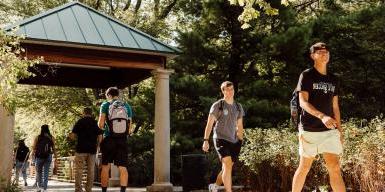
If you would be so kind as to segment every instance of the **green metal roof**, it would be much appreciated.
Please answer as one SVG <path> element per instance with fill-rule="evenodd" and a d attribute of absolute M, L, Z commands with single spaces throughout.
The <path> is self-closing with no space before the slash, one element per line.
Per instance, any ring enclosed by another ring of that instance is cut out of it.
<path fill-rule="evenodd" d="M 21 35 L 25 35 L 27 40 L 29 39 L 47 41 L 61 42 L 79 44 L 87 46 L 98 46 L 132 50 L 142 52 L 151 52 L 169 55 L 176 55 L 182 52 L 178 49 L 168 45 L 160 41 L 149 35 L 131 27 L 111 17 L 81 3 L 75 1 L 63 5 L 26 19 L 14 25 L 7 27 L 6 30 L 16 27 L 19 27 L 15 34 Z"/>

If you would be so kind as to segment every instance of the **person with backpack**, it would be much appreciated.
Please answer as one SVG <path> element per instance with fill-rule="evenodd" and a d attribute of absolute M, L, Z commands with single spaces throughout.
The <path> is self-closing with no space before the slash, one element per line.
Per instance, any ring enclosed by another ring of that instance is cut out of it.
<path fill-rule="evenodd" d="M 339 86 L 337 78 L 327 70 L 330 56 L 329 50 L 326 44 L 322 42 L 314 43 L 310 48 L 310 56 L 314 62 L 314 66 L 302 72 L 299 78 L 296 90 L 298 92 L 299 104 L 302 109 L 300 114 L 300 118 L 298 126 L 299 130 L 299 149 L 300 161 L 299 166 L 294 174 L 292 186 L 292 192 L 301 192 L 307 175 L 315 158 L 318 154 L 322 154 L 329 174 L 330 184 L 333 190 L 337 192 L 345 192 L 346 188 L 341 173 L 339 158 L 343 151 L 343 133 L 341 125 L 339 103 L 338 105 Z"/>
<path fill-rule="evenodd" d="M 130 133 L 131 124 L 132 118 L 132 111 L 131 106 L 124 102 L 119 99 L 119 90 L 115 87 L 111 87 L 106 90 L 105 97 L 106 95 L 107 100 L 101 104 L 99 117 L 98 124 L 99 128 L 104 130 L 104 138 L 101 144 L 102 160 L 101 183 L 102 188 L 102 192 L 106 192 L 109 178 L 109 171 L 112 162 L 118 167 L 120 174 L 120 180 L 121 192 L 125 192 L 127 187 L 128 179 L 128 173 L 126 167 L 128 163 L 128 151 L 127 138 Z"/>
<path fill-rule="evenodd" d="M 16 159 L 16 164 L 15 169 L 16 167 L 15 175 L 15 179 L 17 182 L 18 184 L 19 180 L 19 174 L 21 170 L 24 182 L 24 186 L 27 186 L 27 172 L 26 172 L 28 165 L 28 159 L 30 151 L 28 147 L 25 144 L 24 139 L 18 141 L 18 148 L 17 146 L 15 157 L 16 155 L 15 161 Z"/>
<path fill-rule="evenodd" d="M 75 161 L 75 192 L 82 192 L 82 178 L 84 166 L 85 162 L 87 166 L 87 181 L 85 189 L 86 192 L 91 192 L 93 184 L 94 176 L 94 171 L 95 161 L 97 149 L 102 138 L 102 130 L 99 129 L 97 122 L 92 115 L 92 109 L 87 107 L 83 109 L 83 117 L 76 122 L 69 136 L 72 140 L 77 140 L 76 148 Z"/>
<path fill-rule="evenodd" d="M 233 83 L 229 81 L 224 81 L 220 87 L 223 94 L 223 99 L 217 101 L 211 106 L 204 134 L 203 144 L 202 148 L 204 152 L 208 152 L 209 148 L 209 138 L 214 124 L 215 122 L 213 138 L 214 146 L 219 157 L 219 159 L 222 165 L 222 169 L 218 175 L 215 183 L 209 184 L 209 192 L 217 192 L 220 185 L 224 184 L 226 192 L 232 192 L 232 169 L 233 165 L 238 159 L 242 144 L 244 131 L 243 126 L 243 118 L 245 114 L 241 104 L 234 100 L 234 90 Z"/>
<path fill-rule="evenodd" d="M 41 131 L 39 135 L 35 138 L 33 143 L 32 158 L 36 158 L 35 163 L 36 169 L 37 191 L 41 191 L 46 192 L 47 190 L 48 181 L 49 175 L 49 171 L 52 159 L 53 153 L 57 158 L 55 148 L 55 143 L 54 139 L 49 130 L 49 126 L 45 124 L 41 126 Z"/>

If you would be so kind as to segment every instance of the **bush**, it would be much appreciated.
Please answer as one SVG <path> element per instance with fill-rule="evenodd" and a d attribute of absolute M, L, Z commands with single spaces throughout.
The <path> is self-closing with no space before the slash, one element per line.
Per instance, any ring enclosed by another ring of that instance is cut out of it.
<path fill-rule="evenodd" d="M 281 128 L 279 129 L 248 129 L 246 132 L 246 142 L 241 152 L 240 159 L 246 168 L 243 172 L 243 183 L 254 191 L 290 191 L 292 178 L 299 162 L 297 132 L 293 132 L 288 128 Z M 374 119 L 365 125 L 361 121 L 353 120 L 343 124 L 344 132 L 344 153 L 342 156 L 341 163 L 344 179 L 348 189 L 351 191 L 381 191 L 385 185 L 385 121 L 382 116 Z M 304 187 L 304 191 L 313 190 L 321 186 L 325 187 L 329 186 L 328 175 L 322 161 L 316 160 L 313 164 L 312 168 L 307 177 L 306 182 Z"/>

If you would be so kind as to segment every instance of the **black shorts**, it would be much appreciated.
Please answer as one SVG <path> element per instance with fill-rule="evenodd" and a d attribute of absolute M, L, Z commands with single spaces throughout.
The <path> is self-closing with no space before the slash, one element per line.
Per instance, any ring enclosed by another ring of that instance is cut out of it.
<path fill-rule="evenodd" d="M 238 160 L 238 156 L 239 156 L 242 144 L 242 141 L 239 140 L 238 142 L 234 143 L 228 141 L 223 139 L 214 139 L 214 145 L 218 155 L 220 159 L 225 158 L 223 157 L 231 156 L 232 161 L 235 162 Z"/>
<path fill-rule="evenodd" d="M 108 163 L 113 163 L 117 166 L 122 166 L 126 167 L 128 163 L 128 148 L 127 139 L 125 138 L 119 138 L 108 137 L 104 138 L 101 144 L 102 161 L 102 165 L 108 165 Z"/>

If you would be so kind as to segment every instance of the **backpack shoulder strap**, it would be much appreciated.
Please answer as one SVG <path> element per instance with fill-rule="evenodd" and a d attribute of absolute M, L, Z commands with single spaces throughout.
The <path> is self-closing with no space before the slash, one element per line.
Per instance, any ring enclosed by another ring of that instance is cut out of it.
<path fill-rule="evenodd" d="M 221 111 L 223 111 L 224 101 L 222 98 L 220 101 L 219 99 L 220 104 L 219 109 Z"/>
<path fill-rule="evenodd" d="M 239 103 L 235 101 L 236 106 L 238 111 L 241 112 L 241 108 Z"/>

